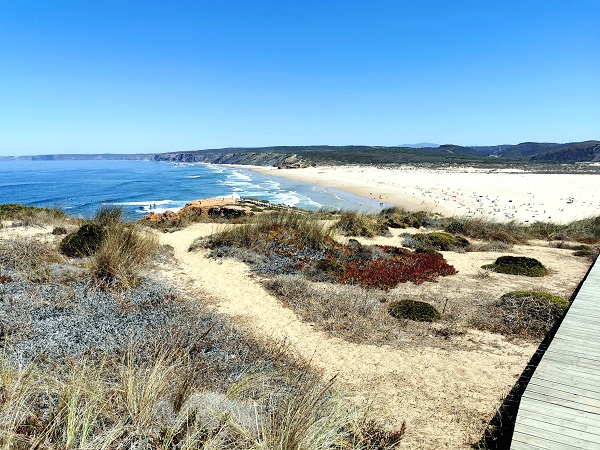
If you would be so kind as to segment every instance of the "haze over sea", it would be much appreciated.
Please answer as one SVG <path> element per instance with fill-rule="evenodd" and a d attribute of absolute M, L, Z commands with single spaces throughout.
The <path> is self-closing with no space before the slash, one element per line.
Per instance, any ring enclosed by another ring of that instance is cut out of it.
<path fill-rule="evenodd" d="M 101 161 L 97 160 L 65 161 L 0 161 L 0 203 L 19 203 L 32 206 L 59 207 L 74 216 L 89 216 L 101 205 L 120 205 L 132 221 L 151 211 L 159 213 L 169 210 L 176 211 L 192 200 L 216 197 L 251 197 L 305 209 L 355 209 L 373 211 L 378 209 L 379 204 L 370 200 L 337 190 L 231 167 L 202 164 L 190 164 L 144 161 Z"/>

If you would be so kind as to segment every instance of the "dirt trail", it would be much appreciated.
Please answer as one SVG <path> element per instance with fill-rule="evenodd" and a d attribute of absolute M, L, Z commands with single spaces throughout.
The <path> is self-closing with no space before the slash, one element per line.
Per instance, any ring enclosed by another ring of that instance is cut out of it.
<path fill-rule="evenodd" d="M 401 448 L 412 449 L 468 448 L 470 444 L 478 439 L 483 428 L 499 404 L 503 395 L 507 393 L 535 349 L 533 345 L 515 345 L 498 336 L 473 331 L 460 338 L 460 347 L 470 350 L 446 350 L 434 348 L 408 348 L 404 349 L 350 343 L 315 330 L 308 324 L 300 321 L 294 312 L 284 307 L 264 289 L 243 263 L 229 259 L 217 260 L 206 258 L 206 251 L 187 252 L 189 245 L 195 238 L 211 234 L 216 228 L 210 224 L 197 224 L 183 230 L 160 235 L 161 243 L 173 246 L 178 266 L 169 274 L 181 286 L 187 283 L 217 299 L 219 312 L 241 321 L 255 334 L 287 340 L 293 350 L 309 360 L 327 376 L 337 375 L 342 389 L 362 404 L 371 403 L 373 412 L 387 420 L 391 427 L 398 427 L 406 420 L 407 433 Z"/>

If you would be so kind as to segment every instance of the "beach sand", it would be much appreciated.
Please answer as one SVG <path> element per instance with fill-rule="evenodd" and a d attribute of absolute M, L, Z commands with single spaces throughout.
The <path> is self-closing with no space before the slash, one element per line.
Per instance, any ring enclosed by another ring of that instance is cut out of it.
<path fill-rule="evenodd" d="M 525 223 L 539 221 L 562 223 L 594 216 L 600 214 L 600 174 L 540 174 L 521 171 L 495 171 L 471 168 L 449 169 L 426 169 L 407 166 L 398 168 L 382 168 L 367 166 L 312 167 L 297 169 L 282 169 L 248 166 L 242 166 L 246 169 L 349 192 L 366 198 L 374 207 L 384 203 L 390 203 L 411 210 L 424 210 L 444 215 L 481 217 L 501 221 L 515 221 Z"/>

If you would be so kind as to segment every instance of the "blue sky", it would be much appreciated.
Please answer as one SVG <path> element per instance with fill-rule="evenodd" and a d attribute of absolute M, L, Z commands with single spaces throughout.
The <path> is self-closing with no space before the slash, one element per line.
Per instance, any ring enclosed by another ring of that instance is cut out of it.
<path fill-rule="evenodd" d="M 600 0 L 394 0 L 255 1 L 0 0 L 0 155 L 63 153 L 154 152 L 237 146 L 344 144 L 393 145 L 423 141 L 475 145 L 544 141 L 563 142 L 600 138 Z"/>

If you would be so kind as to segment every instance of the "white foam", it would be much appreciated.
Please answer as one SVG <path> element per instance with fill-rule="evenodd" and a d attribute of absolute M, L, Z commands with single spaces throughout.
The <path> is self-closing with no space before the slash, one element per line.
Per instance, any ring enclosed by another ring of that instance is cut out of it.
<path fill-rule="evenodd" d="M 249 181 L 253 179 L 248 175 L 240 173 L 240 172 L 235 171 L 228 175 L 227 174 L 227 178 L 233 178 L 238 180 L 242 180 Z"/>
<path fill-rule="evenodd" d="M 166 204 L 171 203 L 174 201 L 172 200 L 149 200 L 147 201 L 126 202 L 122 202 L 108 203 L 110 204 L 120 206 L 141 206 L 158 205 L 162 205 Z"/>

